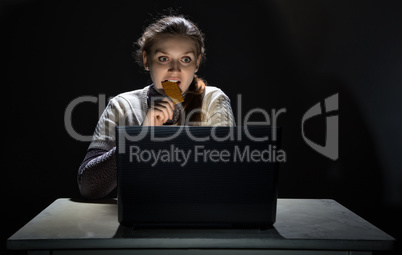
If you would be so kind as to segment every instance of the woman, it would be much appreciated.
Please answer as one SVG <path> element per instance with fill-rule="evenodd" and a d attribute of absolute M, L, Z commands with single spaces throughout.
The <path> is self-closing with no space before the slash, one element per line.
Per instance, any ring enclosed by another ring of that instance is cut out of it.
<path fill-rule="evenodd" d="M 149 72 L 153 83 L 145 88 L 123 93 L 111 99 L 108 105 L 100 118 L 94 133 L 93 138 L 86 155 L 78 171 L 78 183 L 80 191 L 83 197 L 92 199 L 104 197 L 116 187 L 116 156 L 115 127 L 119 125 L 134 126 L 185 125 L 212 126 L 231 126 L 235 124 L 229 98 L 218 87 L 206 86 L 204 81 L 195 75 L 205 55 L 204 38 L 202 34 L 195 24 L 181 16 L 168 16 L 160 19 L 146 28 L 142 36 L 137 41 L 138 50 L 134 53 L 138 62 Z M 172 100 L 165 95 L 162 84 L 166 80 L 177 83 L 185 101 L 179 104 L 174 104 Z"/>

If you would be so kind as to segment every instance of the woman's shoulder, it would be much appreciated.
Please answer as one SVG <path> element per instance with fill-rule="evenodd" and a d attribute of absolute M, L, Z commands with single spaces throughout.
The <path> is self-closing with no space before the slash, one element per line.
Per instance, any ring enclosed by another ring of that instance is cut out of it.
<path fill-rule="evenodd" d="M 134 90 L 121 93 L 111 99 L 111 103 L 116 104 L 124 104 L 128 103 L 133 106 L 141 106 L 146 100 L 147 94 L 150 86 L 146 86 L 146 87 L 139 89 Z"/>
<path fill-rule="evenodd" d="M 204 100 L 208 99 L 210 100 L 214 100 L 219 98 L 223 98 L 229 100 L 229 98 L 220 88 L 213 86 L 205 86 L 204 96 Z"/>
<path fill-rule="evenodd" d="M 149 86 L 146 86 L 146 87 L 139 89 L 134 90 L 121 93 L 114 97 L 114 98 L 118 100 L 121 99 L 141 99 L 144 95 L 146 96 L 149 89 Z"/>

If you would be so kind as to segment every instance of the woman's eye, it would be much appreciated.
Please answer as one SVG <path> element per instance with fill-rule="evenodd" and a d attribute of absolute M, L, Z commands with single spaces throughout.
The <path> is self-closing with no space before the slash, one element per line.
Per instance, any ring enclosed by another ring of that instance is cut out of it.
<path fill-rule="evenodd" d="M 166 57 L 160 56 L 162 57 L 158 57 L 158 60 L 161 62 L 165 62 L 169 60 L 167 57 Z"/>
<path fill-rule="evenodd" d="M 191 62 L 191 58 L 189 57 L 183 57 L 182 60 L 182 62 L 186 63 L 190 63 Z"/>

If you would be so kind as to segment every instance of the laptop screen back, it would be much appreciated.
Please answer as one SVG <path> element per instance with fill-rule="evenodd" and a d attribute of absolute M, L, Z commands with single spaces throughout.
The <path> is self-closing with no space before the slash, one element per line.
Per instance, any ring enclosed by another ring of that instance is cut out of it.
<path fill-rule="evenodd" d="M 274 130 L 266 126 L 232 127 L 198 127 L 163 126 L 159 127 L 117 127 L 118 205 L 120 223 L 132 226 L 185 226 L 264 227 L 272 225 L 275 221 L 276 211 L 278 167 L 278 152 L 279 140 L 272 140 Z M 275 133 L 276 138 L 281 136 Z"/>

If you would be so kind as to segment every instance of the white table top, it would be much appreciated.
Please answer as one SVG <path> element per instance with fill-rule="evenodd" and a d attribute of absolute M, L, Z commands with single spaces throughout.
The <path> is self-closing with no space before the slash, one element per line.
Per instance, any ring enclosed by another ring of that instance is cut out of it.
<path fill-rule="evenodd" d="M 102 202 L 91 202 L 75 201 L 71 199 L 58 199 L 8 239 L 8 248 L 25 250 L 34 249 L 65 249 L 142 248 L 219 248 L 268 249 L 359 250 L 391 250 L 394 244 L 395 239 L 333 200 L 323 199 L 278 199 L 277 212 L 277 220 L 274 227 L 266 230 L 249 229 L 133 229 L 119 225 L 117 218 L 117 207 L 116 200 L 106 200 Z"/>

